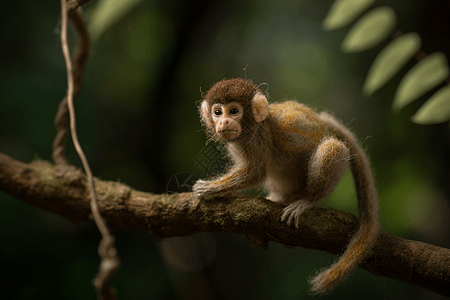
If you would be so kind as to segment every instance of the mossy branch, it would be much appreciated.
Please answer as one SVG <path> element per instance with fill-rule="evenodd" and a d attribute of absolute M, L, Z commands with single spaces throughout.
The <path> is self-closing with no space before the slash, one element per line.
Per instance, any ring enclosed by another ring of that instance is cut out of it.
<path fill-rule="evenodd" d="M 185 193 L 169 195 L 158 195 L 135 190 L 121 183 L 96 180 L 100 211 L 111 227 L 133 228 L 153 234 L 159 239 L 172 236 L 184 236 L 202 232 L 222 232 L 243 234 L 249 237 L 253 244 L 265 247 L 270 240 L 291 247 L 298 246 L 325 251 L 334 254 L 340 253 L 358 224 L 357 218 L 349 213 L 329 208 L 315 208 L 302 215 L 300 229 L 291 228 L 280 222 L 282 207 L 261 197 L 238 194 L 208 201 L 198 201 L 193 199 L 191 193 Z M 29 164 L 18 161 L 0 152 L 0 189 L 34 206 L 58 213 L 75 222 L 89 219 L 91 214 L 86 176 L 73 166 L 55 166 L 49 162 L 38 160 Z M 443 248 L 382 233 L 371 256 L 367 258 L 362 267 L 375 275 L 388 277 L 420 286 L 446 296 L 450 296 L 450 250 Z"/>

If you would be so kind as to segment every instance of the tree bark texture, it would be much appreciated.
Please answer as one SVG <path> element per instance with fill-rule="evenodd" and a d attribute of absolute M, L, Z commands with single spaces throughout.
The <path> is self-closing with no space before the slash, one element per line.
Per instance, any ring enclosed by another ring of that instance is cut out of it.
<path fill-rule="evenodd" d="M 281 212 L 283 207 L 264 198 L 238 194 L 230 195 L 206 201 L 198 201 L 193 198 L 191 193 L 165 194 L 158 195 L 135 190 L 121 183 L 96 180 L 96 185 L 100 210 L 110 227 L 132 228 L 153 234 L 160 239 L 173 236 L 184 236 L 202 232 L 223 232 L 245 234 L 253 244 L 266 248 L 269 241 L 277 242 L 290 247 L 298 246 L 325 251 L 334 254 L 339 254 L 344 248 L 358 224 L 358 219 L 351 214 L 334 209 L 320 207 L 312 209 L 302 216 L 300 229 L 295 229 L 287 226 L 280 221 Z M 18 161 L 0 152 L 0 189 L 34 206 L 58 213 L 75 222 L 90 219 L 89 195 L 86 176 L 73 166 L 57 166 L 45 161 L 37 160 L 29 164 Z M 383 276 L 414 284 L 446 296 L 450 296 L 450 249 L 443 248 L 382 233 L 372 253 L 365 261 L 361 267 L 376 275 Z"/>

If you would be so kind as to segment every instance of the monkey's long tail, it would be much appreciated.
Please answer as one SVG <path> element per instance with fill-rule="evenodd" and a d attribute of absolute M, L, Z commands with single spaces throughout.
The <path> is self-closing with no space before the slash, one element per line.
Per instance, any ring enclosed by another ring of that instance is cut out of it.
<path fill-rule="evenodd" d="M 310 280 L 311 288 L 311 293 L 323 293 L 331 290 L 348 276 L 350 272 L 360 265 L 362 261 L 371 251 L 378 237 L 380 231 L 378 198 L 369 161 L 354 137 L 352 133 L 331 116 L 333 122 L 335 127 L 337 126 L 342 137 L 351 144 L 350 152 L 353 158 L 351 161 L 351 168 L 355 183 L 357 194 L 359 213 L 360 226 L 351 239 L 346 249 L 340 258 L 329 268 L 322 271 L 315 277 Z"/>

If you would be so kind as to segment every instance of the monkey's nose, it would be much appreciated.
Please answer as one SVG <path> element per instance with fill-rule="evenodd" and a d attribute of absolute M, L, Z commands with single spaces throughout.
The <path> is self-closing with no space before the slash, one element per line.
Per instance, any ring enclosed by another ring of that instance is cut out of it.
<path fill-rule="evenodd" d="M 225 119 L 221 121 L 221 125 L 224 126 L 228 126 L 230 124 L 230 120 L 229 119 Z"/>

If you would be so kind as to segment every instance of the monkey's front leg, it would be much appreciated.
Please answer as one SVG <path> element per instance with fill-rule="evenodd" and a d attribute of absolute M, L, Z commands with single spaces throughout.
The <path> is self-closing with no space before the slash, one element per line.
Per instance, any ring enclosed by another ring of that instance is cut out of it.
<path fill-rule="evenodd" d="M 196 198 L 200 199 L 213 197 L 219 195 L 227 194 L 232 192 L 250 188 L 256 185 L 262 181 L 262 172 L 255 172 L 252 168 L 246 167 L 235 167 L 228 173 L 217 178 L 210 180 L 199 180 L 194 184 L 193 188 L 193 192 Z"/>
<path fill-rule="evenodd" d="M 348 168 L 349 150 L 344 143 L 332 137 L 328 137 L 323 139 L 310 159 L 308 166 L 308 176 L 306 188 L 307 195 L 306 199 L 300 199 L 288 205 L 283 211 L 281 220 L 286 222 L 289 226 L 299 227 L 299 218 L 304 212 L 313 207 L 322 199 L 328 196 L 335 188 Z"/>

